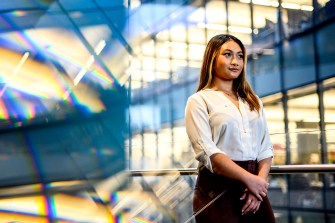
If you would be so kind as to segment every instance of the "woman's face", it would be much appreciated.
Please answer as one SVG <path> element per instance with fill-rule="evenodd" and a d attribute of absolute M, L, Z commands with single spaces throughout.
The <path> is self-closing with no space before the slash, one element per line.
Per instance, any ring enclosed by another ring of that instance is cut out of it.
<path fill-rule="evenodd" d="M 243 69 L 244 65 L 244 56 L 241 47 L 235 42 L 231 40 L 222 45 L 220 49 L 219 53 L 215 61 L 214 68 L 214 78 L 217 78 L 223 80 L 233 80 L 237 78 L 241 73 Z"/>

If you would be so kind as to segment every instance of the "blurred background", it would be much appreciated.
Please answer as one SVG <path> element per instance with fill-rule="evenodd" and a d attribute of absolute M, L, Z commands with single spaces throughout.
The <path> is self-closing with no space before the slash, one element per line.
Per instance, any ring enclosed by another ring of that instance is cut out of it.
<path fill-rule="evenodd" d="M 0 222 L 51 223 L 167 222 L 192 222 L 192 197 L 196 174 L 182 174 L 182 170 L 193 170 L 198 166 L 184 128 L 184 110 L 187 98 L 195 92 L 205 46 L 209 39 L 216 34 L 229 33 L 238 37 L 246 45 L 248 56 L 247 72 L 250 83 L 263 101 L 275 154 L 273 165 L 304 165 L 317 164 L 326 166 L 335 162 L 335 0 L 192 0 L 0 0 Z M 269 196 L 278 222 L 293 223 L 311 222 L 326 223 L 335 222 L 335 168 L 328 172 L 303 171 L 295 174 L 289 173 L 271 174 Z"/>

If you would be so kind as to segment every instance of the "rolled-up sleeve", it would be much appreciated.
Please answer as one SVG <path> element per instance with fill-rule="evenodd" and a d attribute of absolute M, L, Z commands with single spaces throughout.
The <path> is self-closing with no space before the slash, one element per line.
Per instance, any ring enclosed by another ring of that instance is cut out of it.
<path fill-rule="evenodd" d="M 262 125 L 263 125 L 261 129 L 263 130 L 261 136 L 262 136 L 260 150 L 257 156 L 257 160 L 258 162 L 264 159 L 269 158 L 274 156 L 273 147 L 271 142 L 269 133 L 266 120 L 265 114 L 263 108 L 261 108 L 261 117 Z"/>
<path fill-rule="evenodd" d="M 195 97 L 193 96 L 188 99 L 185 110 L 185 116 L 186 130 L 191 143 L 195 153 L 195 158 L 204 165 L 213 173 L 212 164 L 211 166 L 210 156 L 216 153 L 225 153 L 217 148 L 217 147 L 213 140 L 211 127 L 210 126 L 210 122 L 206 104 L 204 100 L 200 97 Z"/>

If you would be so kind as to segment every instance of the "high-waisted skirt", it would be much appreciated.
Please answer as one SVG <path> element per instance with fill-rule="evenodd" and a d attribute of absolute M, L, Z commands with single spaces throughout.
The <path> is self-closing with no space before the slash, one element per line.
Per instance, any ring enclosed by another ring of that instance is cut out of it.
<path fill-rule="evenodd" d="M 203 167 L 198 170 L 199 172 L 195 188 L 193 200 L 193 211 L 197 223 L 253 223 L 253 222 L 257 223 L 261 222 L 268 223 L 274 223 L 275 221 L 274 215 L 268 197 L 264 197 L 258 210 L 254 213 L 250 213 L 243 215 L 241 213 L 242 208 L 245 203 L 246 199 L 240 201 L 240 197 L 244 194 L 246 187 L 243 183 L 226 177 L 220 176 L 211 172 L 207 168 Z M 233 161 L 238 165 L 253 174 L 257 174 L 257 161 Z"/>

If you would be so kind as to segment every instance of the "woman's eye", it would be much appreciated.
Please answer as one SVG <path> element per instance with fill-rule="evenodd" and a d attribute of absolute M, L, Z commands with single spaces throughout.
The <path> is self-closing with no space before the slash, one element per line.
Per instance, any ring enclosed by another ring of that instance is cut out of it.
<path fill-rule="evenodd" d="M 231 56 L 231 53 L 224 53 L 224 56 L 229 57 Z"/>
<path fill-rule="evenodd" d="M 238 55 L 239 60 L 240 59 L 243 59 L 243 55 Z"/>

